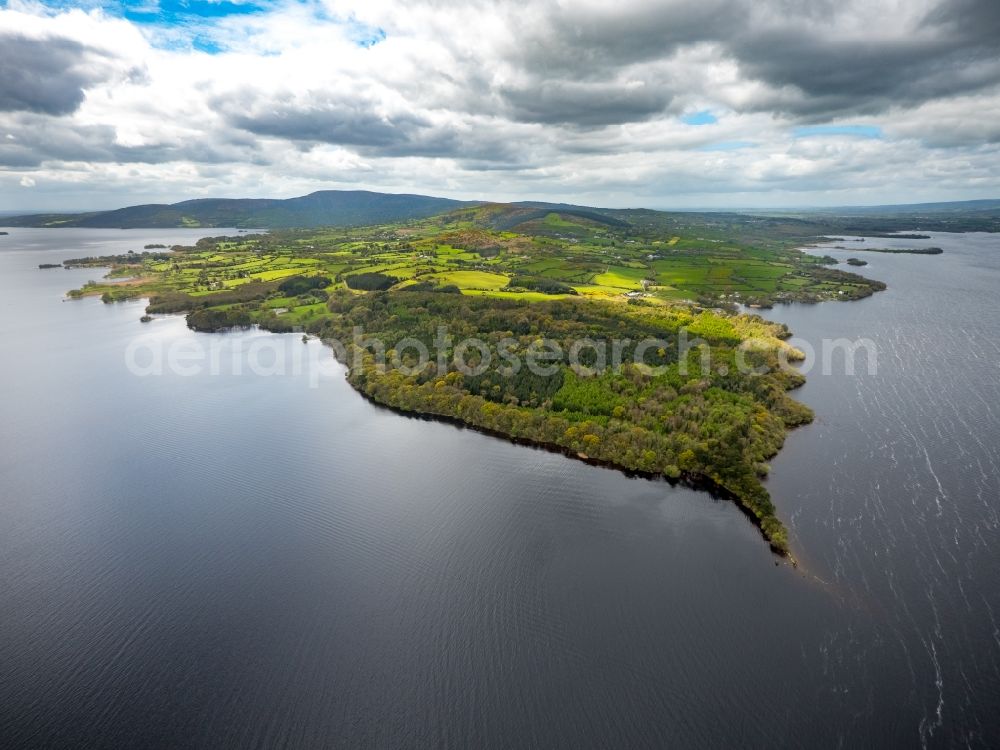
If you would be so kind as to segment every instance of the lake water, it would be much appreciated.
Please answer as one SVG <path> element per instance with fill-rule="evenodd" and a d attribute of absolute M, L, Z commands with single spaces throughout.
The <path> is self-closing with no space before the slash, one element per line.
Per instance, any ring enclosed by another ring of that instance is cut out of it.
<path fill-rule="evenodd" d="M 141 325 L 142 304 L 63 300 L 63 292 L 99 275 L 95 270 L 37 270 L 39 262 L 195 240 L 204 230 L 10 230 L 0 241 L 0 739 L 4 747 L 566 747 L 987 746 L 1000 744 L 1000 531 L 1000 240 L 986 235 L 936 236 L 942 257 L 870 255 L 866 273 L 888 281 L 889 290 L 863 302 L 780 308 L 767 313 L 808 339 L 871 337 L 879 349 L 877 373 L 813 375 L 798 395 L 818 412 L 816 424 L 792 433 L 768 481 L 803 567 L 778 566 L 759 534 L 733 505 L 692 490 L 640 479 L 438 423 L 401 417 L 362 400 L 334 369 L 316 382 L 307 370 L 266 377 L 233 370 L 254 346 L 276 346 L 287 356 L 328 360 L 319 343 L 257 333 L 195 334 L 176 316 Z M 148 346 L 216 347 L 222 367 L 191 374 L 136 375 L 125 364 L 139 337 Z"/>

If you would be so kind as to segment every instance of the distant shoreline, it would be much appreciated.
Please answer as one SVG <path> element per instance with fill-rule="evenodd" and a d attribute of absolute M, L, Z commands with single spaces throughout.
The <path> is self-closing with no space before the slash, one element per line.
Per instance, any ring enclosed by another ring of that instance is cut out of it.
<path fill-rule="evenodd" d="M 832 248 L 832 249 L 874 253 L 897 254 L 932 255 L 938 255 L 943 254 L 944 250 L 940 247 L 916 248 L 878 248 L 859 246 L 851 248 L 839 245 Z"/>

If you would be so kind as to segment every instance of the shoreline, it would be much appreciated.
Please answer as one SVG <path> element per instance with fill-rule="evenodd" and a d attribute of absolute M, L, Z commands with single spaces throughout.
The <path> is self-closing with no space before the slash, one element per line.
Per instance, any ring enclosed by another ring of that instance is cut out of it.
<path fill-rule="evenodd" d="M 405 408 L 379 400 L 352 381 L 353 372 L 350 366 L 336 357 L 336 348 L 321 337 L 314 336 L 330 351 L 330 355 L 345 369 L 344 376 L 352 390 L 374 406 L 386 409 L 400 416 L 444 423 L 462 429 L 467 429 L 517 445 L 560 454 L 593 466 L 610 469 L 631 477 L 665 481 L 672 486 L 682 485 L 696 491 L 707 492 L 711 497 L 733 503 L 756 528 L 774 555 L 788 561 L 795 569 L 799 565 L 789 546 L 777 544 L 764 527 L 765 518 L 777 521 L 780 531 L 788 532 L 777 513 L 762 518 L 755 513 L 749 501 L 709 475 L 682 469 L 678 477 L 629 467 L 612 459 L 598 458 L 557 443 L 532 439 L 482 426 L 453 415 Z M 156 317 L 184 317 L 186 328 L 196 333 L 230 333 L 239 330 L 257 329 L 272 334 L 302 335 L 302 331 L 292 332 L 270 330 L 256 323 L 248 329 L 231 328 L 204 330 L 190 328 L 187 323 L 187 312 L 157 314 Z M 149 297 L 138 295 L 122 299 L 102 301 L 103 305 L 118 302 L 145 302 L 144 310 L 148 307 Z M 770 459 L 777 455 L 791 431 L 800 425 L 786 426 L 780 448 L 766 458 Z M 96 297 L 95 293 L 73 296 L 67 295 L 65 299 L 74 300 Z M 153 318 L 148 313 L 139 319 L 144 324 Z"/>
<path fill-rule="evenodd" d="M 443 422 L 506 440 L 514 444 L 555 452 L 592 465 L 616 470 L 631 476 L 665 480 L 673 486 L 679 483 L 717 498 L 732 501 L 757 528 L 772 551 L 797 565 L 788 543 L 788 531 L 763 483 L 767 475 L 766 462 L 779 453 L 792 429 L 811 420 L 811 416 L 798 414 L 797 406 L 807 413 L 809 409 L 789 395 L 789 406 L 775 414 L 769 403 L 765 416 L 778 418 L 772 425 L 760 428 L 761 438 L 754 458 L 742 466 L 730 461 L 728 442 L 716 446 L 713 453 L 697 459 L 678 457 L 672 447 L 651 445 L 661 460 L 639 460 L 621 440 L 607 447 L 598 443 L 603 434 L 597 430 L 592 443 L 552 433 L 535 432 L 523 421 L 535 419 L 537 413 L 522 402 L 521 409 L 510 409 L 510 416 L 493 419 L 495 412 L 473 413 L 458 404 L 445 390 L 443 400 L 398 389 L 392 381 L 379 385 L 367 380 L 367 368 L 356 372 L 344 362 L 345 376 L 352 388 L 372 404 L 389 409 L 400 415 Z M 106 285 L 85 286 L 67 297 L 76 298 L 100 294 L 105 303 L 130 300 L 146 300 L 146 314 L 140 320 L 147 323 L 151 318 L 149 292 L 142 288 L 152 277 L 112 278 L 105 274 Z M 765 304 L 747 304 L 744 314 L 759 315 L 760 309 L 781 304 L 816 304 L 822 301 L 852 301 L 869 297 L 886 287 L 861 275 L 854 277 L 868 282 L 858 294 L 841 292 L 839 299 L 810 295 L 802 299 L 777 298 Z M 256 327 L 271 333 L 302 331 L 304 327 L 270 326 L 270 320 L 245 316 L 247 320 L 235 328 Z M 191 329 L 209 332 L 228 330 L 231 321 L 221 320 L 221 326 L 197 327 Z M 335 357 L 337 352 L 319 329 L 313 332 Z M 779 378 L 776 382 L 787 392 L 800 385 Z M 623 435 L 622 423 L 612 422 L 612 436 Z M 706 311 L 725 316 L 727 309 Z M 811 248 L 798 247 L 798 252 L 809 254 Z M 176 312 L 187 313 L 191 308 L 181 309 Z"/>
<path fill-rule="evenodd" d="M 789 548 L 783 548 L 775 544 L 764 529 L 762 520 L 739 494 L 731 490 L 708 475 L 684 470 L 675 478 L 662 473 L 632 468 L 612 460 L 598 458 L 557 443 L 527 438 L 478 425 L 456 416 L 403 408 L 380 400 L 364 390 L 351 380 L 352 368 L 336 356 L 336 348 L 321 337 L 309 336 L 320 342 L 330 353 L 334 360 L 344 368 L 344 379 L 353 392 L 372 405 L 401 417 L 445 424 L 461 429 L 465 429 L 515 445 L 558 454 L 589 465 L 616 471 L 630 478 L 639 478 L 651 481 L 664 481 L 672 487 L 683 486 L 698 492 L 705 492 L 714 499 L 732 503 L 755 527 L 774 555 L 787 561 L 794 569 L 799 567 L 798 561 Z M 188 331 L 210 335 L 257 329 L 272 335 L 301 336 L 302 332 L 287 332 L 271 331 L 256 324 L 248 329 L 223 329 L 211 331 L 202 331 L 188 327 L 185 313 L 156 314 L 156 318 L 182 318 Z M 137 296 L 123 301 L 148 303 L 149 298 Z M 786 427 L 785 439 L 798 426 Z M 779 455 L 780 449 L 768 458 Z M 66 298 L 76 300 L 84 297 Z"/>
<path fill-rule="evenodd" d="M 516 445 L 559 454 L 592 466 L 618 471 L 628 477 L 664 481 L 673 486 L 681 485 L 696 491 L 707 492 L 712 498 L 733 503 L 750 521 L 755 526 L 773 554 L 788 561 L 793 568 L 798 568 L 797 560 L 789 548 L 779 546 L 769 536 L 763 526 L 763 521 L 741 496 L 708 475 L 682 470 L 678 477 L 674 478 L 662 473 L 630 468 L 612 460 L 598 458 L 556 443 L 527 438 L 478 425 L 456 416 L 403 408 L 380 400 L 366 392 L 351 380 L 352 371 L 349 365 L 336 357 L 334 347 L 320 338 L 321 343 L 330 350 L 332 356 L 345 368 L 344 377 L 351 389 L 372 405 L 403 417 L 446 424 L 462 429 L 466 429 Z M 795 428 L 789 427 L 786 436 Z"/>

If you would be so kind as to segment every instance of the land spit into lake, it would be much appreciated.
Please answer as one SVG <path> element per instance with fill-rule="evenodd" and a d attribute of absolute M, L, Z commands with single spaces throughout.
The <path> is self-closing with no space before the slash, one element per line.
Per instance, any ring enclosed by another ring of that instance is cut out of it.
<path fill-rule="evenodd" d="M 739 312 L 738 304 L 766 307 L 776 302 L 857 299 L 885 287 L 882 283 L 827 267 L 832 259 L 805 255 L 788 242 L 742 243 L 727 235 L 704 237 L 717 229 L 699 225 L 690 239 L 647 224 L 642 230 L 592 214 L 549 212 L 496 205 L 462 210 L 418 222 L 337 230 L 313 230 L 202 239 L 194 247 L 67 260 L 65 265 L 110 267 L 109 280 L 71 291 L 70 296 L 99 295 L 106 303 L 147 296 L 146 316 L 183 312 L 191 329 L 208 332 L 255 326 L 274 332 L 299 331 L 325 340 L 349 363 L 348 382 L 369 399 L 401 411 L 446 420 L 621 469 L 713 489 L 734 501 L 752 518 L 776 553 L 789 556 L 788 534 L 762 481 L 790 428 L 812 421 L 812 411 L 787 395 L 805 379 L 786 364 L 803 356 L 787 344 L 788 328 Z M 544 367 L 511 367 L 541 357 Z"/>
<path fill-rule="evenodd" d="M 812 413 L 786 393 L 803 382 L 801 375 L 779 365 L 780 355 L 795 359 L 802 356 L 783 341 L 789 332 L 753 316 L 727 316 L 675 306 L 661 308 L 597 302 L 561 301 L 530 304 L 453 295 L 375 293 L 370 295 L 336 294 L 328 304 L 334 316 L 318 334 L 330 342 L 350 341 L 351 330 L 361 320 L 367 337 L 388 342 L 417 339 L 429 348 L 431 363 L 414 374 L 418 362 L 411 356 L 389 350 L 389 358 L 402 357 L 403 368 L 383 368 L 371 347 L 350 344 L 340 350 L 349 363 L 348 382 L 370 399 L 402 411 L 444 419 L 625 470 L 713 488 L 737 501 L 754 519 L 775 551 L 788 555 L 787 534 L 760 479 L 767 474 L 766 461 L 780 449 L 789 428 L 811 421 Z M 701 349 L 678 353 L 676 346 L 686 330 L 710 343 L 711 368 L 701 370 Z M 530 367 L 505 369 L 512 358 L 530 359 L 541 348 L 539 331 L 546 331 L 547 372 Z M 620 345 L 626 362 L 618 369 L 602 366 L 599 352 L 609 351 Z M 575 344 L 590 341 L 583 366 L 592 372 L 580 375 L 570 360 Z M 485 342 L 467 363 L 456 353 L 462 339 Z M 454 334 L 458 346 L 435 341 L 435 332 L 445 329 Z M 756 376 L 742 371 L 737 360 L 745 354 L 755 363 Z M 640 343 L 656 338 L 660 345 L 639 356 Z M 482 369 L 484 360 L 499 361 L 503 364 Z M 752 352 L 740 345 L 755 339 Z"/>
<path fill-rule="evenodd" d="M 858 249 L 864 252 L 871 252 L 897 254 L 937 255 L 943 254 L 943 248 L 939 247 L 915 248 L 876 248 L 867 247 Z"/>
<path fill-rule="evenodd" d="M 913 248 L 889 248 L 859 247 L 849 248 L 842 246 L 836 246 L 835 249 L 845 250 L 849 249 L 853 251 L 894 254 L 939 255 L 944 253 L 943 248 L 939 247 Z"/>
<path fill-rule="evenodd" d="M 871 238 L 890 239 L 903 239 L 922 240 L 931 239 L 930 235 L 915 233 L 911 233 L 865 232 L 865 237 Z M 864 238 L 855 240 L 859 242 L 863 242 Z"/>

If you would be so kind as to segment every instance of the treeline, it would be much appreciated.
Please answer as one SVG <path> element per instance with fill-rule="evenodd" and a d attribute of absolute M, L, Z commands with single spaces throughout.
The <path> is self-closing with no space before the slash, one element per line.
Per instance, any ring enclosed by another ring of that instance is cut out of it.
<path fill-rule="evenodd" d="M 287 296 L 297 296 L 306 294 L 316 290 L 321 290 L 333 283 L 330 278 L 325 276 L 293 276 L 282 280 L 277 289 Z"/>
<path fill-rule="evenodd" d="M 562 294 L 577 295 L 578 291 L 567 283 L 542 277 L 516 276 L 508 284 L 508 289 L 521 289 L 555 295 Z"/>
<path fill-rule="evenodd" d="M 143 252 L 139 253 L 132 251 L 125 254 L 98 256 L 90 256 L 79 258 L 67 259 L 63 261 L 64 266 L 69 267 L 113 266 L 126 265 L 140 265 L 146 261 L 157 262 L 167 261 L 172 257 L 169 253 L 155 252 Z"/>
<path fill-rule="evenodd" d="M 182 292 L 170 291 L 153 294 L 145 312 L 152 314 L 187 312 L 214 306 L 239 304 L 263 300 L 278 290 L 279 284 L 275 281 L 266 282 L 260 281 L 253 281 L 248 283 L 204 295 L 193 295 Z"/>
<path fill-rule="evenodd" d="M 193 330 L 203 332 L 213 332 L 238 328 L 248 328 L 255 324 L 254 317 L 246 309 L 201 309 L 189 313 L 186 318 L 187 326 Z"/>
<path fill-rule="evenodd" d="M 398 291 L 413 292 L 426 292 L 456 294 L 461 294 L 461 289 L 454 284 L 438 285 L 430 281 L 420 281 L 401 288 Z"/>
<path fill-rule="evenodd" d="M 400 281 L 400 279 L 386 274 L 375 272 L 364 272 L 347 276 L 346 281 L 347 286 L 352 289 L 366 291 L 382 291 L 388 289 Z"/>

